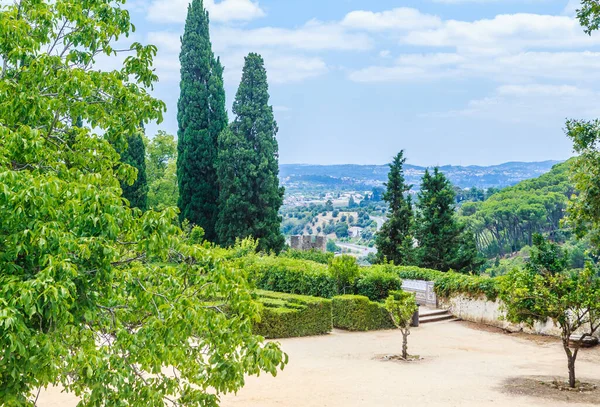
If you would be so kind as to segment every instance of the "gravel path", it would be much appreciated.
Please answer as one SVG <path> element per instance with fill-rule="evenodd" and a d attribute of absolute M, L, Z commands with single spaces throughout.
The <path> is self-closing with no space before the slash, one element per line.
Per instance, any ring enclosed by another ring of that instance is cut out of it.
<path fill-rule="evenodd" d="M 473 324 L 455 322 L 427 324 L 413 330 L 409 340 L 409 352 L 420 355 L 425 360 L 414 362 L 380 361 L 379 356 L 399 353 L 401 344 L 401 335 L 395 331 L 383 331 L 364 333 L 352 333 L 337 331 L 327 336 L 281 340 L 282 347 L 290 355 L 290 364 L 276 378 L 266 375 L 249 378 L 245 387 L 238 394 L 224 397 L 222 407 L 308 407 L 315 406 L 345 407 L 450 406 L 470 407 L 493 406 L 526 407 L 539 406 L 549 407 L 573 406 L 577 395 L 560 394 L 544 399 L 545 390 L 534 397 L 507 389 L 505 382 L 540 376 L 566 378 L 566 359 L 559 343 L 553 339 L 504 334 L 493 329 L 483 329 Z M 600 382 L 600 349 L 582 351 L 577 365 L 580 378 Z M 75 407 L 75 398 L 62 394 L 55 389 L 43 393 L 39 407 Z M 591 407 L 599 403 L 580 401 L 578 407 Z"/>

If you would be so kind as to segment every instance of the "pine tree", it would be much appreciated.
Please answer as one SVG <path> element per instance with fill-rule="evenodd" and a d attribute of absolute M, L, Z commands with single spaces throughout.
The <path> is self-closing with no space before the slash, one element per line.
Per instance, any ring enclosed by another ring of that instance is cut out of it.
<path fill-rule="evenodd" d="M 220 244 L 227 246 L 233 244 L 236 238 L 243 238 L 251 236 L 259 240 L 258 250 L 279 252 L 284 247 L 284 238 L 280 232 L 281 218 L 278 213 L 283 201 L 284 190 L 279 186 L 278 173 L 278 146 L 276 135 L 278 130 L 269 101 L 267 77 L 263 59 L 260 55 L 251 53 L 246 58 L 241 82 L 233 106 L 234 120 L 229 129 L 222 132 L 219 141 L 219 150 L 218 171 L 220 190 L 217 230 Z"/>
<path fill-rule="evenodd" d="M 218 183 L 216 169 L 216 163 L 218 151 L 218 136 L 227 125 L 228 120 L 225 105 L 225 94 L 222 77 L 223 68 L 219 60 L 213 55 L 209 32 L 209 16 L 204 8 L 202 0 L 193 0 L 189 6 L 180 55 L 181 71 L 180 96 L 178 104 L 178 150 L 177 173 L 180 196 L 178 202 L 181 220 L 185 219 L 205 230 L 205 238 L 210 241 L 216 241 L 215 225 L 218 211 Z"/>
<path fill-rule="evenodd" d="M 403 171 L 403 166 L 406 160 L 404 157 L 404 151 L 400 151 L 396 156 L 390 166 L 390 171 L 388 175 L 387 189 L 382 198 L 389 204 L 390 216 L 376 236 L 376 245 L 378 249 L 378 261 L 382 262 L 386 260 L 392 262 L 397 265 L 405 265 L 412 264 L 414 248 L 413 247 L 413 216 L 412 201 L 409 193 L 411 186 L 406 184 Z"/>
<path fill-rule="evenodd" d="M 456 271 L 472 271 L 480 264 L 473 236 L 466 230 L 464 225 L 460 224 L 455 217 L 455 193 L 450 182 L 436 167 L 432 175 L 427 169 L 422 181 L 421 190 L 418 195 L 415 236 L 418 241 L 417 260 L 419 266 L 444 271 L 448 271 L 452 269 Z"/>

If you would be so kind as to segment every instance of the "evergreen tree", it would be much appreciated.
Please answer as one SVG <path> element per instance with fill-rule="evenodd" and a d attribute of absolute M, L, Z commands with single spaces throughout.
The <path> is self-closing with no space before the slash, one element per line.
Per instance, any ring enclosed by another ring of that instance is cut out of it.
<path fill-rule="evenodd" d="M 121 162 L 125 163 L 133 167 L 138 171 L 134 182 L 121 181 L 121 188 L 123 192 L 122 196 L 130 202 L 130 206 L 146 211 L 148 207 L 148 187 L 146 171 L 146 151 L 143 136 L 143 125 L 141 125 L 141 131 L 128 137 L 127 140 L 127 147 L 120 151 L 121 158 Z"/>
<path fill-rule="evenodd" d="M 205 238 L 210 241 L 216 241 L 215 223 L 218 209 L 218 184 L 216 168 L 218 136 L 227 125 L 228 120 L 225 105 L 225 94 L 222 77 L 223 69 L 219 60 L 213 55 L 209 32 L 209 18 L 201 0 L 193 0 L 189 6 L 180 55 L 181 71 L 180 96 L 178 104 L 178 148 L 177 175 L 180 195 L 178 202 L 181 220 L 187 219 L 191 223 L 202 227 L 205 231 Z"/>
<path fill-rule="evenodd" d="M 279 186 L 278 173 L 278 145 L 275 137 L 278 130 L 269 101 L 267 77 L 263 59 L 260 55 L 251 53 L 246 58 L 241 82 L 233 106 L 234 120 L 229 129 L 222 132 L 219 141 L 219 150 L 218 171 L 220 190 L 217 228 L 220 244 L 227 246 L 232 245 L 236 239 L 251 236 L 259 240 L 258 250 L 279 252 L 284 247 L 284 238 L 280 231 L 281 218 L 278 213 L 283 201 L 284 190 Z"/>
<path fill-rule="evenodd" d="M 388 176 L 387 189 L 383 196 L 384 201 L 388 202 L 389 208 L 389 217 L 376 237 L 375 243 L 378 249 L 378 261 L 382 262 L 386 260 L 391 261 L 397 265 L 407 265 L 412 263 L 413 259 L 413 237 L 412 233 L 413 217 L 412 200 L 408 193 L 412 187 L 405 182 L 403 170 L 403 166 L 406 160 L 402 150 L 394 159 L 390 166 L 390 170 Z"/>
<path fill-rule="evenodd" d="M 418 241 L 417 260 L 419 266 L 444 271 L 452 269 L 456 271 L 472 271 L 480 264 L 473 236 L 457 220 L 455 216 L 455 193 L 450 182 L 436 167 L 432 174 L 427 170 L 423 178 L 421 189 L 418 195 L 415 236 Z"/>

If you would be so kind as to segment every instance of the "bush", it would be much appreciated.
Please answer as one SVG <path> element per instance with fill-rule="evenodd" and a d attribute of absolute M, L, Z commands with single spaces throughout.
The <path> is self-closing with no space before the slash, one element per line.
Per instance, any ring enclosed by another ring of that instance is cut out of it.
<path fill-rule="evenodd" d="M 261 305 L 261 321 L 254 324 L 254 333 L 270 339 L 296 337 L 327 334 L 332 330 L 332 301 L 327 299 L 305 296 L 277 293 L 265 291 L 258 291 L 258 301 Z"/>
<path fill-rule="evenodd" d="M 307 260 L 323 264 L 329 264 L 334 257 L 334 253 L 323 252 L 313 249 L 314 250 L 305 251 L 293 249 L 289 249 L 281 253 L 280 256 L 281 257 L 296 259 L 301 260 Z"/>
<path fill-rule="evenodd" d="M 387 298 L 390 291 L 400 290 L 402 286 L 402 282 L 397 273 L 394 273 L 392 268 L 388 266 L 371 266 L 373 267 L 364 268 L 362 273 L 356 281 L 354 291 L 356 294 L 368 297 L 371 301 L 381 301 Z"/>
<path fill-rule="evenodd" d="M 351 290 L 354 282 L 359 275 L 359 268 L 356 260 L 354 257 L 347 255 L 343 255 L 338 257 L 334 257 L 331 261 L 328 268 L 331 275 L 335 281 L 338 294 L 345 294 L 347 289 Z"/>
<path fill-rule="evenodd" d="M 504 277 L 491 278 L 461 274 L 453 272 L 444 273 L 439 271 L 428 269 L 423 269 L 416 267 L 397 267 L 396 269 L 399 276 L 403 279 L 409 279 L 429 281 L 435 282 L 435 291 L 438 296 L 442 298 L 447 298 L 457 294 L 463 294 L 475 298 L 482 296 L 493 302 L 497 299 L 500 289 L 500 283 Z"/>
<path fill-rule="evenodd" d="M 344 329 L 354 331 L 362 331 L 386 329 L 391 329 L 395 327 L 389 313 L 382 304 L 371 302 L 366 296 L 350 295 L 338 296 L 333 298 L 332 303 L 333 326 L 340 329 Z"/>
<path fill-rule="evenodd" d="M 258 288 L 265 290 L 294 294 L 299 294 L 326 298 L 330 298 L 337 294 L 335 281 L 328 272 L 328 267 L 322 264 L 310 261 L 270 256 L 258 257 L 253 261 L 245 265 L 252 279 Z"/>

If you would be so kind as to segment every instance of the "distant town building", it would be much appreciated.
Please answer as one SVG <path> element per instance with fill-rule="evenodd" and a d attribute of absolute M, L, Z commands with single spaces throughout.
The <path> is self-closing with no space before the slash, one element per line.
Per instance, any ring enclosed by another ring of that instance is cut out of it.
<path fill-rule="evenodd" d="M 358 227 L 351 227 L 348 229 L 348 233 L 349 237 L 353 238 L 355 237 L 359 237 L 362 235 L 363 229 L 364 228 Z"/>
<path fill-rule="evenodd" d="M 326 247 L 327 241 L 325 236 L 318 236 L 300 235 L 292 236 L 290 241 L 290 245 L 292 249 L 300 250 L 304 251 L 315 250 L 326 252 Z"/>

